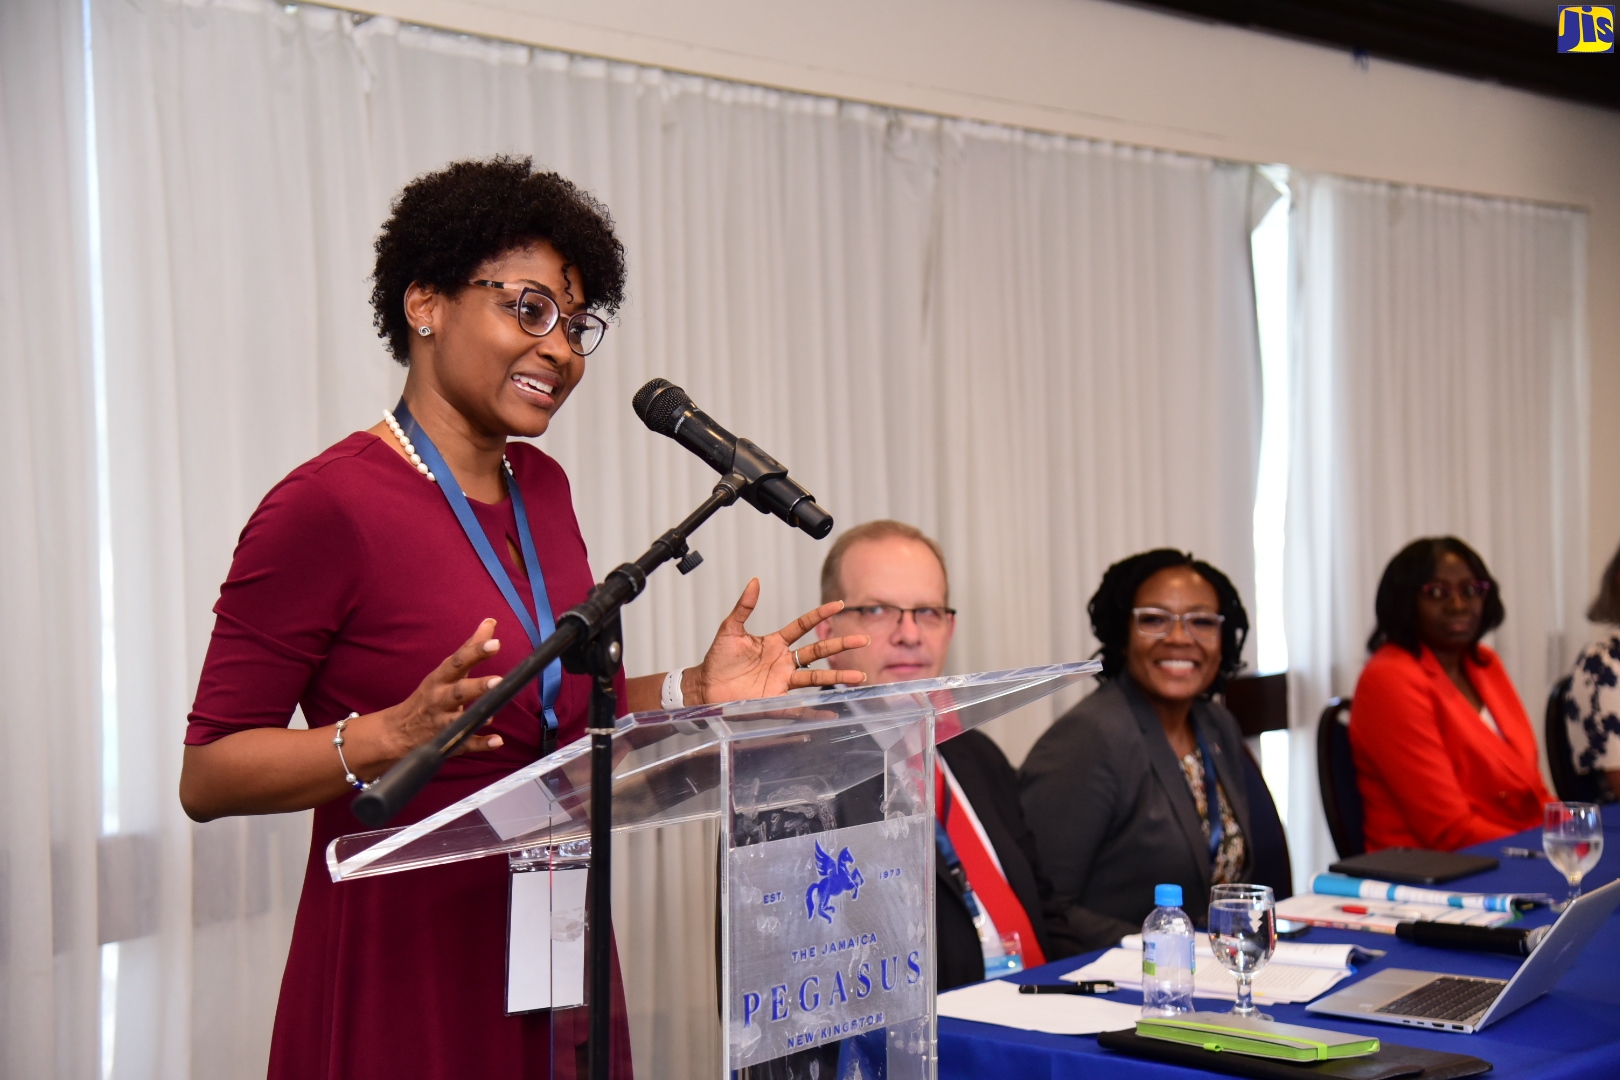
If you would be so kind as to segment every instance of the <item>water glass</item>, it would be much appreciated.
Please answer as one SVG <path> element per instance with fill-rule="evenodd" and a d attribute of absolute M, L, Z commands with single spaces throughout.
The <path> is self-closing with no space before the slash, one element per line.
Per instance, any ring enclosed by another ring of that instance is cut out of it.
<path fill-rule="evenodd" d="M 1252 999 L 1252 979 L 1263 968 L 1275 951 L 1276 941 L 1273 891 L 1270 887 L 1246 884 L 1222 884 L 1212 887 L 1208 916 L 1209 934 L 1212 948 L 1217 960 L 1234 974 L 1238 981 L 1237 999 L 1231 1015 L 1253 1017 L 1260 1015 Z"/>
<path fill-rule="evenodd" d="M 1582 879 L 1599 861 L 1603 847 L 1603 831 L 1600 812 L 1596 805 L 1587 803 L 1553 802 L 1544 805 L 1543 848 L 1550 862 L 1565 876 L 1569 889 L 1567 899 L 1554 909 L 1562 911 L 1579 896 Z"/>

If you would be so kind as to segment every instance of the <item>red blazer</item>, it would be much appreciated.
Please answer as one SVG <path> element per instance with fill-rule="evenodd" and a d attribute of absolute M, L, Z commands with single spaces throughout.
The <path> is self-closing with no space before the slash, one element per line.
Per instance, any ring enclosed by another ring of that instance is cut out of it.
<path fill-rule="evenodd" d="M 1433 653 L 1425 646 L 1418 659 L 1399 646 L 1387 643 L 1372 656 L 1358 680 L 1352 703 L 1350 736 L 1363 806 L 1367 850 L 1398 846 L 1453 850 L 1535 827 L 1542 822 L 1543 802 L 1552 801 L 1539 772 L 1537 744 L 1528 717 L 1498 656 L 1482 645 L 1483 665 L 1465 658 L 1467 675 L 1503 732 L 1497 737 L 1446 675 Z"/>

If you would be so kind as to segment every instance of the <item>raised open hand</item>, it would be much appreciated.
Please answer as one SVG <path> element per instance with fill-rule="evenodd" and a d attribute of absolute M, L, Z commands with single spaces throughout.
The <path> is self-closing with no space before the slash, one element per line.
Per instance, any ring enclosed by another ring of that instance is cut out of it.
<path fill-rule="evenodd" d="M 467 678 L 467 671 L 499 652 L 500 642 L 493 637 L 497 620 L 485 619 L 470 638 L 426 677 L 409 699 L 383 712 L 395 757 L 402 757 L 410 750 L 432 739 L 484 693 L 503 681 L 499 676 Z M 504 740 L 498 735 L 468 735 L 456 748 L 456 754 L 500 748 Z"/>
<path fill-rule="evenodd" d="M 833 637 L 801 646 L 795 653 L 792 644 L 812 631 L 816 625 L 842 609 L 842 600 L 815 608 L 776 632 L 760 638 L 748 633 L 745 624 L 760 599 L 760 582 L 751 578 L 734 608 L 721 625 L 700 667 L 686 671 L 682 687 L 687 702 L 714 704 L 729 701 L 775 697 L 795 688 L 861 683 L 866 675 L 856 670 L 810 670 L 807 665 L 847 650 L 864 647 L 871 640 L 865 635 Z"/>

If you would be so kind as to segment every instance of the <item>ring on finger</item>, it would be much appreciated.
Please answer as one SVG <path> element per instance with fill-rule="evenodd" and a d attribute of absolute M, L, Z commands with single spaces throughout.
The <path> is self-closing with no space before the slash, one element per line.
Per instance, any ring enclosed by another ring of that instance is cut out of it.
<path fill-rule="evenodd" d="M 795 648 L 792 652 L 796 670 L 804 670 L 808 665 L 803 663 L 799 655 L 800 650 Z"/>

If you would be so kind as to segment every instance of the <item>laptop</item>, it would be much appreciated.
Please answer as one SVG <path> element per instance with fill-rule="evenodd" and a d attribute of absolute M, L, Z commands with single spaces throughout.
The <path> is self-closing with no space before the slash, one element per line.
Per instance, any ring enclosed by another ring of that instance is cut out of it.
<path fill-rule="evenodd" d="M 1307 1005 L 1305 1011 L 1346 1018 L 1468 1033 L 1476 1032 L 1512 1013 L 1551 990 L 1571 966 L 1576 957 L 1620 903 L 1620 879 L 1577 898 L 1546 931 L 1510 981 L 1395 968 L 1383 970 L 1347 988 Z"/>

